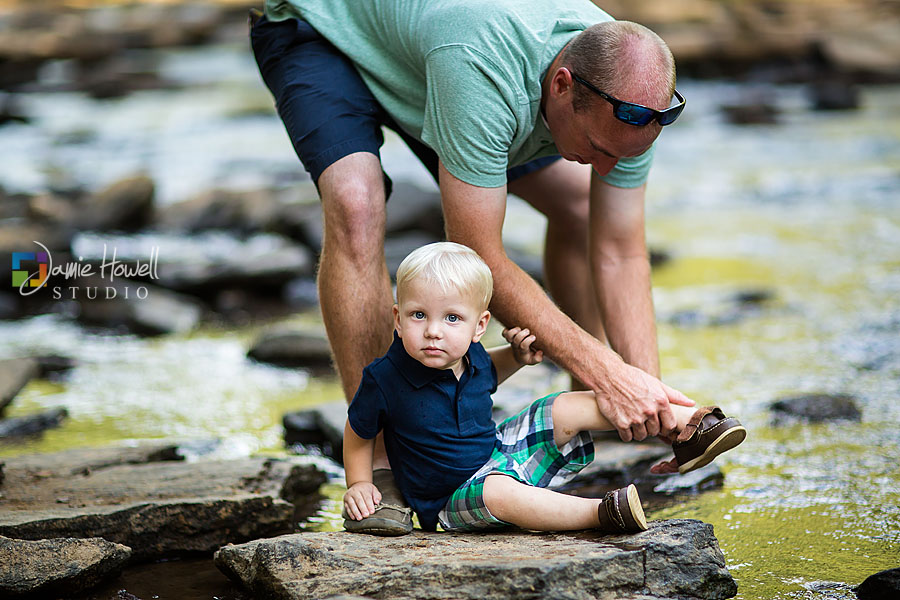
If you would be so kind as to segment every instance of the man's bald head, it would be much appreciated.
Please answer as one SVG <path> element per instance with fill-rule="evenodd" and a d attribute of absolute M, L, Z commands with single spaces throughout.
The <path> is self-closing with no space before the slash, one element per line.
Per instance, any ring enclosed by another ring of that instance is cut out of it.
<path fill-rule="evenodd" d="M 617 98 L 662 110 L 668 107 L 674 92 L 676 75 L 674 59 L 666 43 L 653 31 L 636 23 L 625 21 L 606 21 L 589 27 L 570 42 L 563 57 L 563 66 L 605 92 Z M 603 101 L 585 87 L 576 85 L 573 106 L 576 111 L 586 110 L 595 100 Z"/>

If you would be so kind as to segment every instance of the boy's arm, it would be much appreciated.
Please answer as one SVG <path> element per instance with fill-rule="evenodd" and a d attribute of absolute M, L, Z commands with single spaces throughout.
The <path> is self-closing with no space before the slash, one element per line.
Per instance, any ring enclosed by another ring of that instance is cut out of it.
<path fill-rule="evenodd" d="M 346 482 L 348 490 L 344 496 L 344 507 L 348 515 L 354 520 L 360 520 L 369 516 L 374 513 L 375 507 L 381 500 L 381 493 L 372 482 L 373 474 L 372 462 L 375 443 L 375 439 L 364 439 L 358 436 L 350 425 L 348 420 L 345 425 L 343 441 L 343 454 Z"/>
<path fill-rule="evenodd" d="M 488 353 L 494 365 L 497 375 L 499 385 L 518 370 L 521 366 L 541 363 L 543 356 L 542 351 L 533 349 L 531 345 L 536 340 L 529 330 L 516 327 L 503 330 L 503 337 L 508 341 L 510 345 L 489 349 Z"/>

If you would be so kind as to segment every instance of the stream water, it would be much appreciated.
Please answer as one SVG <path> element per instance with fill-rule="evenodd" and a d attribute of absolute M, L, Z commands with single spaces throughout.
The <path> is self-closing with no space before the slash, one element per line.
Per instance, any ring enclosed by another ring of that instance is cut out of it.
<path fill-rule="evenodd" d="M 743 600 L 853 599 L 851 588 L 873 572 L 900 566 L 900 249 L 900 88 L 864 88 L 860 111 L 813 113 L 801 87 L 765 87 L 779 111 L 778 126 L 735 126 L 727 124 L 717 106 L 745 96 L 748 86 L 687 80 L 678 86 L 689 100 L 684 117 L 662 135 L 648 192 L 647 229 L 649 244 L 673 257 L 653 274 L 663 378 L 703 404 L 716 403 L 740 417 L 750 432 L 745 444 L 719 461 L 726 475 L 724 488 L 692 496 L 650 513 L 650 518 L 693 517 L 712 523 Z M 64 405 L 71 415 L 63 426 L 27 443 L 0 447 L 0 456 L 160 438 L 224 440 L 215 451 L 221 457 L 284 453 L 280 426 L 282 413 L 341 397 L 335 380 L 254 363 L 244 357 L 248 344 L 269 321 L 236 330 L 206 327 L 186 335 L 142 338 L 89 331 L 59 315 L 0 322 L 0 357 L 52 353 L 77 357 L 78 365 L 63 381 L 32 381 L 9 408 L 10 417 Z M 172 203 L 217 184 L 237 189 L 269 183 L 304 186 L 302 174 L 244 45 L 233 45 L 155 53 L 162 75 L 184 82 L 185 89 L 137 93 L 119 100 L 94 101 L 75 94 L 34 94 L 24 99 L 33 123 L 0 127 L 0 181 L 9 190 L 36 191 L 70 181 L 94 188 L 141 167 L 157 180 L 159 203 Z M 860 423 L 774 426 L 766 406 L 781 396 L 806 392 L 853 393 L 863 413 Z M 144 598 L 227 598 L 229 585 L 209 571 L 196 586 L 158 587 L 166 564 L 130 571 L 129 591 Z M 541 217 L 513 197 L 504 232 L 508 245 L 539 253 Z M 394 137 L 383 152 L 387 171 L 395 178 L 432 185 Z M 337 503 L 342 491 L 338 480 L 323 488 L 329 498 L 308 528 L 340 529 Z M 772 296 L 755 309 L 734 313 L 733 293 L 763 290 Z M 320 317 L 313 311 L 278 320 L 319 329 Z M 44 77 L 65 77 L 66 64 L 52 64 Z"/>

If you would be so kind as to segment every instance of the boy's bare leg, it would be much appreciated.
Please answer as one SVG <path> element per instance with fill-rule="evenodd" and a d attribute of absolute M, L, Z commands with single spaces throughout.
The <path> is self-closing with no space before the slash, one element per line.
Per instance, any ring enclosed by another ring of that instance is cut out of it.
<path fill-rule="evenodd" d="M 552 415 L 554 427 L 554 440 L 560 449 L 581 431 L 606 431 L 615 429 L 612 425 L 600 412 L 593 391 L 578 391 L 561 393 L 554 400 L 552 407 Z M 676 434 L 684 428 L 695 411 L 695 407 L 686 407 L 672 404 L 671 407 L 677 423 Z"/>
<path fill-rule="evenodd" d="M 346 400 L 351 401 L 359 385 L 364 367 L 387 350 L 391 342 L 392 320 L 391 316 L 392 296 L 390 282 L 384 258 L 384 242 L 386 217 L 385 194 L 382 171 L 378 157 L 371 153 L 361 152 L 346 156 L 328 167 L 319 178 L 318 184 L 323 206 L 324 236 L 317 281 L 323 318 Z M 376 445 L 374 467 L 379 468 L 388 467 L 382 441 Z"/>
<path fill-rule="evenodd" d="M 506 475 L 496 474 L 486 477 L 483 490 L 485 504 L 492 515 L 497 518 L 523 528 L 542 531 L 589 529 L 599 527 L 598 509 L 600 499 L 578 497 L 524 484 Z"/>

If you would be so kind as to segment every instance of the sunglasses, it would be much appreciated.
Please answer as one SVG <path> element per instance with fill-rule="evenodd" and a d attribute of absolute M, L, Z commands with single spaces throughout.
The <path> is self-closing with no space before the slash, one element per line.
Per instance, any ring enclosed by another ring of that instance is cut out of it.
<path fill-rule="evenodd" d="M 663 127 L 674 122 L 682 112 L 686 103 L 685 98 L 675 89 L 674 94 L 678 104 L 662 111 L 656 110 L 642 105 L 619 100 L 607 94 L 574 73 L 572 73 L 573 79 L 610 103 L 613 107 L 614 116 L 621 121 L 634 126 L 644 126 L 655 120 Z"/>

